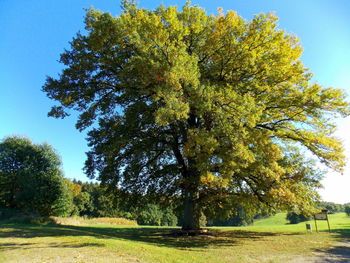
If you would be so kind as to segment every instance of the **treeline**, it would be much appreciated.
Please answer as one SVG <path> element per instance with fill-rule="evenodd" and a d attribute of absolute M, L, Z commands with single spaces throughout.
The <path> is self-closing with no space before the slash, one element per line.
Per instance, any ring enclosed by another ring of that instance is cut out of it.
<path fill-rule="evenodd" d="M 132 220 L 136 220 L 138 224 L 143 225 L 172 226 L 177 225 L 178 220 L 172 207 L 162 207 L 158 204 L 152 202 L 147 198 L 143 198 L 143 202 L 133 202 L 135 198 L 131 195 L 127 196 L 127 193 L 123 193 L 116 189 L 113 191 L 104 187 L 97 183 L 91 183 L 65 179 L 71 189 L 73 197 L 72 208 L 70 214 L 72 216 L 99 217 L 120 217 Z"/>
<path fill-rule="evenodd" d="M 89 183 L 74 180 L 70 181 L 66 179 L 66 181 L 72 190 L 73 196 L 73 207 L 70 215 L 93 217 L 121 217 L 132 220 L 136 220 L 139 225 L 147 225 L 170 226 L 181 224 L 182 216 L 180 211 L 174 207 L 168 207 L 152 202 L 152 198 L 142 197 L 143 203 L 133 201 L 135 200 L 131 195 L 127 197 L 122 193 L 116 191 L 112 193 L 97 183 Z M 268 217 L 270 215 L 265 211 L 261 210 L 253 214 L 249 213 L 242 207 L 236 207 L 231 210 L 231 215 L 227 217 L 213 217 L 201 215 L 201 226 L 241 226 L 253 224 L 254 220 Z M 329 214 L 345 212 L 350 216 L 350 203 L 346 204 L 338 204 L 331 202 L 324 202 L 322 201 L 317 203 L 317 210 L 327 209 Z M 287 212 L 287 220 L 292 224 L 294 224 L 312 219 L 312 216 L 308 216 L 291 212 Z"/>
<path fill-rule="evenodd" d="M 322 201 L 317 204 L 317 207 L 320 209 L 327 209 L 329 214 L 332 214 L 342 212 L 346 212 L 348 206 L 349 207 L 350 207 L 350 203 L 342 204 L 337 204 L 332 202 L 328 202 Z"/>
<path fill-rule="evenodd" d="M 97 183 L 93 183 L 83 182 L 75 180 L 71 181 L 67 179 L 65 180 L 71 189 L 73 194 L 73 206 L 70 215 L 73 216 L 100 217 L 121 217 L 132 220 L 136 220 L 139 225 L 173 226 L 178 224 L 181 225 L 182 219 L 182 211 L 175 206 L 167 205 L 159 203 L 153 202 L 154 198 L 144 196 L 138 198 L 130 194 L 121 192 L 116 189 L 113 191 L 104 187 Z M 243 207 L 238 207 L 232 209 L 232 215 L 227 217 L 206 217 L 203 213 L 201 217 L 201 226 L 240 226 L 252 224 L 254 219 L 258 219 L 263 217 L 267 217 L 267 214 L 262 212 L 254 215 L 247 213 Z M 140 198 L 143 202 L 137 202 Z"/>

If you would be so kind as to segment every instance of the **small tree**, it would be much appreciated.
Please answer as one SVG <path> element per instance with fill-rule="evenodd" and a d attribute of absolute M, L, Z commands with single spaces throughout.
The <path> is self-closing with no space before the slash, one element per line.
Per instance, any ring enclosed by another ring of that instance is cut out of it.
<path fill-rule="evenodd" d="M 51 146 L 47 144 L 35 145 L 28 139 L 14 136 L 5 138 L 0 144 L 0 204 L 4 207 L 32 211 L 44 216 L 53 215 L 68 215 L 73 208 L 71 190 L 64 180 L 60 169 L 61 163 L 60 158 Z"/>

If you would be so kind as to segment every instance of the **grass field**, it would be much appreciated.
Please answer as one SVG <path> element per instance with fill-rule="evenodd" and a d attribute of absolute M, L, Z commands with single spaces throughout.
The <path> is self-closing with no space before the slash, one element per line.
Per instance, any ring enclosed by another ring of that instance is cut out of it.
<path fill-rule="evenodd" d="M 305 228 L 305 223 L 294 225 L 286 225 L 285 214 L 281 213 L 273 217 L 257 221 L 254 225 L 246 227 L 232 227 L 210 228 L 211 235 L 191 237 L 175 237 L 169 234 L 171 229 L 167 228 L 105 225 L 101 224 L 77 226 L 61 225 L 49 225 L 45 226 L 22 224 L 0 224 L 0 262 L 42 262 L 74 262 L 78 263 L 89 262 L 130 262 L 152 262 L 177 263 L 204 262 L 208 263 L 235 262 L 303 262 L 303 259 L 322 251 L 332 253 L 336 256 L 340 251 L 331 246 L 336 242 L 350 239 L 350 218 L 341 213 L 330 216 L 332 233 L 326 232 L 327 224 L 323 221 L 319 222 L 320 233 L 306 233 Z M 343 254 L 342 257 L 348 260 L 343 262 L 350 262 L 350 255 Z"/>

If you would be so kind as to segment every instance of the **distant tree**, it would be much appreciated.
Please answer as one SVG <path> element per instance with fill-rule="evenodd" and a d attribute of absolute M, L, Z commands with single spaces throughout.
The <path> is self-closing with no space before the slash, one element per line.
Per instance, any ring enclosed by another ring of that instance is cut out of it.
<path fill-rule="evenodd" d="M 164 226 L 176 226 L 178 222 L 178 218 L 177 217 L 174 213 L 173 208 L 172 210 L 169 206 L 168 208 L 162 210 L 162 215 L 163 213 L 161 220 L 161 225 Z"/>
<path fill-rule="evenodd" d="M 89 127 L 88 140 L 90 148 L 85 169 L 90 178 L 98 177 L 102 182 L 142 196 L 151 195 L 172 200 L 181 198 L 184 218 L 181 226 L 185 229 L 199 229 L 201 215 L 228 209 L 234 206 L 266 206 L 275 209 L 298 206 L 300 210 L 307 210 L 315 199 L 314 187 L 304 183 L 304 178 L 288 164 L 288 154 L 284 150 L 284 145 L 291 143 L 299 147 L 301 152 L 309 151 L 330 168 L 340 172 L 345 165 L 342 144 L 332 136 L 335 127 L 332 121 L 336 117 L 350 114 L 343 91 L 310 83 L 312 76 L 300 60 L 302 49 L 297 38 L 277 28 L 277 18 L 272 14 L 260 14 L 248 22 L 231 10 L 224 14 L 221 10 L 217 16 L 207 15 L 203 9 L 188 3 L 180 11 L 175 7 L 160 7 L 152 11 L 136 7 L 133 1 L 123 1 L 123 13 L 117 17 L 92 9 L 88 11 L 85 21 L 87 35 L 78 34 L 71 43 L 71 49 L 64 52 L 60 61 L 66 66 L 57 79 L 49 77 L 43 88 L 49 98 L 59 101 L 60 105 L 53 107 L 49 114 L 59 118 L 68 116 L 70 108 L 81 112 L 76 126 L 80 131 Z"/>
<path fill-rule="evenodd" d="M 73 182 L 74 185 L 80 185 L 73 188 L 80 188 L 80 192 L 74 197 L 74 203 L 76 208 L 77 214 L 81 216 L 98 217 L 118 217 L 122 215 L 123 211 L 119 207 L 120 202 L 121 202 L 120 198 L 117 198 L 117 195 L 112 193 L 111 191 L 107 191 L 105 187 L 100 185 L 96 183 L 78 182 Z M 115 191 L 119 190 L 116 187 L 114 190 Z"/>
<path fill-rule="evenodd" d="M 62 216 L 70 214 L 73 207 L 71 190 L 64 180 L 62 173 L 60 169 L 61 161 L 54 149 L 48 144 L 35 145 L 28 139 L 14 136 L 5 138 L 0 144 L 0 202 L 1 206 L 9 208 L 31 211 L 44 216 L 53 215 L 58 215 Z"/>
<path fill-rule="evenodd" d="M 350 205 L 346 205 L 348 206 L 345 206 L 345 212 L 349 217 L 350 215 Z"/>
<path fill-rule="evenodd" d="M 82 192 L 73 198 L 73 201 L 76 207 L 76 214 L 81 216 L 90 215 L 91 211 L 95 210 L 94 209 L 93 204 L 90 193 L 86 192 Z"/>
<path fill-rule="evenodd" d="M 94 188 L 94 202 L 95 214 L 102 217 L 118 217 L 122 214 L 118 206 L 118 199 L 110 193 L 106 191 L 107 190 L 100 186 Z"/>
<path fill-rule="evenodd" d="M 65 180 L 67 184 L 71 189 L 73 196 L 74 197 L 78 196 L 81 193 L 82 189 L 82 182 L 73 180 L 74 181 L 68 180 L 70 179 L 65 179 Z"/>

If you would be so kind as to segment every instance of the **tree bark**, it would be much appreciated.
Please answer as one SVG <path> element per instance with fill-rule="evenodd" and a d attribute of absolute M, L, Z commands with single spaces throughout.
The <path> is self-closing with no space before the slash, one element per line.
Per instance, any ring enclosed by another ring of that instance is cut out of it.
<path fill-rule="evenodd" d="M 200 225 L 201 207 L 199 201 L 199 193 L 200 177 L 200 173 L 196 167 L 196 160 L 191 158 L 187 158 L 187 169 L 185 169 L 183 174 L 184 182 L 183 196 L 184 214 L 183 222 L 182 227 L 183 230 L 200 230 Z M 198 128 L 199 123 L 195 113 L 195 109 L 191 108 L 187 122 L 189 128 Z M 183 141 L 186 143 L 188 139 L 187 129 L 183 136 Z"/>
<path fill-rule="evenodd" d="M 200 207 L 198 203 L 198 200 L 199 194 L 197 189 L 184 189 L 184 216 L 182 225 L 182 229 L 185 230 L 199 230 L 200 228 L 200 218 L 201 212 Z"/>

